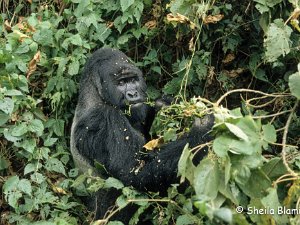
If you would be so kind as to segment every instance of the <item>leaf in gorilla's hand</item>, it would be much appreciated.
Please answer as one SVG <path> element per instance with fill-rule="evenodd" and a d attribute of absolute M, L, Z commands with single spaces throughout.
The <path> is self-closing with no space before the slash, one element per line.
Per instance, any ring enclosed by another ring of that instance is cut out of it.
<path fill-rule="evenodd" d="M 160 146 L 163 142 L 163 138 L 157 138 L 159 139 L 154 139 L 146 143 L 143 147 L 146 149 L 151 151 L 152 150 Z"/>

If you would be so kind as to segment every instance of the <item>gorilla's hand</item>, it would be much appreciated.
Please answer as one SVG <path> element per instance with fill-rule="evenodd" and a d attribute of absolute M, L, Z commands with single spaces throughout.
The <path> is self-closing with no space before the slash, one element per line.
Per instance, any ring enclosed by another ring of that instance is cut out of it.
<path fill-rule="evenodd" d="M 200 134 L 205 135 L 211 130 L 214 124 L 214 116 L 212 114 L 208 114 L 201 118 L 197 117 L 195 119 L 191 129 L 191 133 L 195 134 L 196 133 Z"/>
<path fill-rule="evenodd" d="M 174 100 L 173 97 L 167 95 L 163 95 L 165 96 L 162 96 L 162 98 L 156 99 L 155 103 L 155 107 L 156 111 L 158 111 L 163 107 L 171 105 L 172 101 Z"/>
<path fill-rule="evenodd" d="M 146 119 L 149 111 L 151 107 L 148 105 L 144 103 L 138 103 L 131 105 L 130 112 L 130 119 L 135 122 L 138 122 L 143 123 Z"/>

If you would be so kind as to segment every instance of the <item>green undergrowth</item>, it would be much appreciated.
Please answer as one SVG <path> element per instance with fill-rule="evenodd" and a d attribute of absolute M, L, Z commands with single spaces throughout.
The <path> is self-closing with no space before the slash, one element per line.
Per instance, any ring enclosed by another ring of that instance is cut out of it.
<path fill-rule="evenodd" d="M 111 216 L 130 203 L 138 205 L 138 210 L 129 223 L 136 224 L 141 218 L 151 218 L 154 224 L 174 224 L 178 225 L 197 224 L 299 224 L 300 185 L 299 180 L 300 161 L 299 148 L 300 121 L 299 116 L 300 82 L 299 53 L 300 33 L 299 21 L 300 9 L 298 0 L 211 1 L 184 0 L 52 0 L 46 1 L 30 0 L 0 1 L 0 179 L 0 224 L 32 224 L 37 225 L 60 224 L 101 224 L 120 225 L 118 221 L 111 221 Z M 88 173 L 80 175 L 74 167 L 69 147 L 70 128 L 77 99 L 78 83 L 83 66 L 91 53 L 102 46 L 115 47 L 125 52 L 143 72 L 148 86 L 147 94 L 149 103 L 163 95 L 172 95 L 176 101 L 160 111 L 152 129 L 152 135 L 167 142 L 175 140 L 192 126 L 194 118 L 214 113 L 216 120 L 211 133 L 213 140 L 191 150 L 186 144 L 177 169 L 184 188 L 176 184 L 169 188 L 167 197 L 161 197 L 156 193 L 141 193 L 113 178 L 104 179 Z M 114 187 L 122 192 L 117 201 L 115 211 L 110 212 L 103 220 L 93 221 L 93 212 L 88 212 L 79 197 L 93 193 L 99 189 Z M 209 155 L 196 166 L 193 162 L 193 155 L 204 148 L 209 148 Z"/>

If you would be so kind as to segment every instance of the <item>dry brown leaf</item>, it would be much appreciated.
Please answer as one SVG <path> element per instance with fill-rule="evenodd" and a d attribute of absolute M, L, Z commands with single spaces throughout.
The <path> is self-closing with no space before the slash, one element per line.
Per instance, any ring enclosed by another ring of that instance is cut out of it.
<path fill-rule="evenodd" d="M 184 23 L 189 24 L 191 29 L 195 29 L 196 25 L 192 21 L 191 22 L 189 18 L 181 14 L 177 13 L 175 14 L 177 15 L 175 15 L 171 13 L 167 14 L 167 21 L 169 22 Z"/>
<path fill-rule="evenodd" d="M 40 51 L 38 51 L 34 56 L 32 60 L 29 62 L 27 75 L 27 79 L 29 78 L 32 73 L 36 70 L 37 66 L 37 64 L 40 60 Z"/>
<path fill-rule="evenodd" d="M 238 69 L 227 71 L 229 70 L 223 70 L 223 71 L 227 77 L 234 78 L 238 76 L 244 72 L 246 70 L 242 68 L 238 68 Z"/>
<path fill-rule="evenodd" d="M 143 146 L 144 148 L 151 151 L 152 150 L 158 147 L 163 143 L 163 139 L 161 138 L 157 138 L 159 139 L 154 139 L 150 141 Z"/>
<path fill-rule="evenodd" d="M 31 4 L 32 4 L 32 0 L 26 0 Z"/>
<path fill-rule="evenodd" d="M 195 47 L 194 38 L 195 37 L 192 37 L 189 42 L 189 51 L 193 52 Z"/>
<path fill-rule="evenodd" d="M 17 34 L 18 36 L 19 34 L 19 41 L 22 42 L 24 38 L 29 38 L 29 36 L 24 34 L 21 32 L 17 30 L 13 30 L 13 33 Z"/>
<path fill-rule="evenodd" d="M 154 20 L 150 20 L 152 21 L 149 21 L 145 23 L 145 27 L 147 27 L 149 29 L 153 29 L 157 26 L 157 22 Z"/>
<path fill-rule="evenodd" d="M 112 21 L 108 21 L 106 24 L 106 26 L 109 28 L 111 28 L 115 25 L 114 24 Z"/>
<path fill-rule="evenodd" d="M 205 24 L 216 23 L 221 20 L 223 19 L 224 15 L 222 14 L 219 14 L 215 15 L 209 15 L 203 18 L 203 23 Z"/>
<path fill-rule="evenodd" d="M 11 31 L 12 29 L 10 24 L 8 20 L 5 20 L 4 25 L 4 26 L 7 31 Z"/>
<path fill-rule="evenodd" d="M 52 190 L 56 193 L 66 195 L 67 193 L 63 188 L 57 187 L 53 185 L 52 188 Z"/>
<path fill-rule="evenodd" d="M 231 63 L 235 58 L 235 55 L 233 53 L 229 53 L 229 55 L 228 53 L 222 61 L 222 63 L 226 65 L 227 64 Z"/>

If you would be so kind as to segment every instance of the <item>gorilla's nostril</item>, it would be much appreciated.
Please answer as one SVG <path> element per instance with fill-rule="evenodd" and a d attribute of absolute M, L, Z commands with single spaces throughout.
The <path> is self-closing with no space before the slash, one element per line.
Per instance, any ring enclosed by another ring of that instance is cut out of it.
<path fill-rule="evenodd" d="M 126 94 L 127 98 L 133 99 L 131 98 L 137 98 L 138 96 L 138 92 L 136 91 L 128 91 Z"/>

